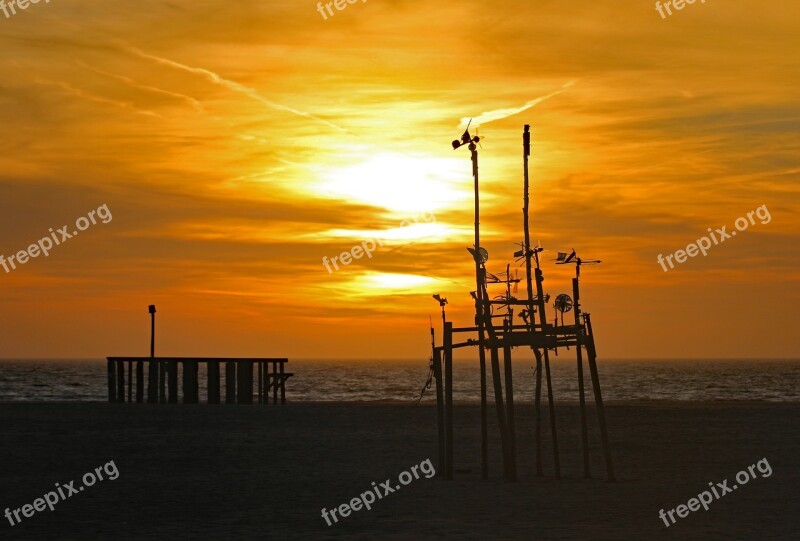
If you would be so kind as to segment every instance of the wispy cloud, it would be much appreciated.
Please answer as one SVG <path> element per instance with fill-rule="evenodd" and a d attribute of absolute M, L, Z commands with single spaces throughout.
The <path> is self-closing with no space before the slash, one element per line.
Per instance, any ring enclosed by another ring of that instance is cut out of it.
<path fill-rule="evenodd" d="M 198 100 L 189 96 L 152 86 L 139 83 L 133 79 L 125 76 L 105 71 L 88 65 L 81 61 L 75 61 L 79 66 L 95 73 L 101 75 L 118 80 L 134 88 L 161 94 L 187 101 L 194 108 L 199 111 L 203 110 L 202 105 Z"/>
<path fill-rule="evenodd" d="M 466 117 L 461 119 L 460 128 L 466 128 L 472 119 L 472 125 L 477 126 L 512 116 L 523 112 L 551 98 L 564 92 L 575 83 L 571 81 L 562 86 L 562 89 L 540 97 L 530 100 L 521 107 L 500 109 L 484 112 L 478 116 L 473 118 Z"/>
<path fill-rule="evenodd" d="M 273 108 L 284 111 L 319 122 L 336 130 L 347 133 L 347 130 L 328 121 L 306 112 L 284 105 L 275 102 L 265 98 L 259 94 L 257 90 L 239 83 L 222 77 L 216 73 L 203 68 L 189 66 L 172 60 L 149 54 L 129 45 L 124 45 L 124 49 L 128 52 L 142 58 L 150 60 L 160 64 L 178 69 L 202 76 L 214 83 L 222 86 L 230 90 L 244 95 L 258 102 Z"/>
<path fill-rule="evenodd" d="M 36 79 L 36 83 L 43 85 L 58 87 L 70 94 L 87 100 L 110 105 L 133 111 L 135 113 L 158 118 L 163 118 L 162 116 L 154 112 L 137 108 L 133 103 L 115 100 L 101 96 L 94 95 L 80 89 L 74 87 L 66 82 L 45 80 L 41 79 Z"/>

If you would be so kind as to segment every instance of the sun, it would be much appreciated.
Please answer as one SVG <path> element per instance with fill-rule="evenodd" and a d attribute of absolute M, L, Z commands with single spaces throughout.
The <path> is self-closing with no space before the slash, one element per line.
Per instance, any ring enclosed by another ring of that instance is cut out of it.
<path fill-rule="evenodd" d="M 320 190 L 332 197 L 400 213 L 410 213 L 431 212 L 455 206 L 470 196 L 469 185 L 462 186 L 464 178 L 464 165 L 462 160 L 421 155 L 405 155 L 396 153 L 384 152 L 370 157 L 359 163 L 342 167 L 324 174 Z"/>

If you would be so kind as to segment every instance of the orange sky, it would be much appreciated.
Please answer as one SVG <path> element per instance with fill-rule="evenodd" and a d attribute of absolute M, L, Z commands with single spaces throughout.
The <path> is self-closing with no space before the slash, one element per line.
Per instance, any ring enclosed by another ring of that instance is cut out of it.
<path fill-rule="evenodd" d="M 501 272 L 521 238 L 521 128 L 532 124 L 533 237 L 545 246 L 545 289 L 553 295 L 570 290 L 572 269 L 552 266 L 557 250 L 605 261 L 583 271 L 583 307 L 592 313 L 601 357 L 798 357 L 797 313 L 800 140 L 798 7 L 776 0 L 695 3 L 663 21 L 649 1 L 422 2 L 383 0 L 355 3 L 325 22 L 312 1 L 53 1 L 0 20 L 0 253 L 6 257 L 106 203 L 114 217 L 9 273 L 0 270 L 0 357 L 79 357 L 148 354 L 148 303 L 158 305 L 158 354 L 424 358 L 429 350 L 428 315 L 439 314 L 431 293 L 446 295 L 455 322 L 471 323 L 472 262 L 464 248 L 472 243 L 472 188 L 468 151 L 450 148 L 468 116 L 480 122 L 483 230 L 490 271 Z M 657 254 L 669 254 L 764 204 L 773 217 L 665 274 L 656 261 Z M 387 240 L 374 254 L 329 274 L 322 261 L 376 236 Z M 421 225 L 400 228 L 404 219 Z"/>

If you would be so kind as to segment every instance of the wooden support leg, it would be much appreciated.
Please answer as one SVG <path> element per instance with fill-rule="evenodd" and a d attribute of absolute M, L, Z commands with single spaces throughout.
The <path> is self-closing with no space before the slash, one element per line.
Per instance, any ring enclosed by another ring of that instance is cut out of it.
<path fill-rule="evenodd" d="M 125 403 L 125 365 L 124 361 L 119 361 L 117 368 L 117 398 L 118 402 Z"/>
<path fill-rule="evenodd" d="M 515 417 L 514 406 L 513 373 L 511 358 L 511 348 L 508 344 L 503 348 L 506 391 L 506 405 L 508 425 L 509 477 L 509 481 L 517 481 L 516 450 Z M 510 329 L 506 328 L 506 334 L 510 333 Z"/>
<path fill-rule="evenodd" d="M 226 364 L 226 404 L 236 404 L 236 363 L 229 360 Z"/>
<path fill-rule="evenodd" d="M 286 401 L 285 396 L 285 387 L 286 379 L 284 375 L 285 373 L 285 366 L 284 368 L 285 363 L 281 361 L 280 366 L 280 395 L 281 405 L 285 405 Z"/>
<path fill-rule="evenodd" d="M 273 390 L 273 404 L 277 404 L 277 398 L 279 382 L 278 365 L 279 363 L 273 361 L 273 379 L 274 377 L 273 385 L 274 383 Z"/>
<path fill-rule="evenodd" d="M 535 450 L 536 476 L 543 476 L 542 446 L 541 443 L 541 424 L 542 426 L 541 411 L 542 368 L 542 356 L 538 349 L 533 349 L 536 359 L 535 390 Z"/>
<path fill-rule="evenodd" d="M 577 277 L 572 279 L 573 291 L 575 322 L 577 331 L 576 340 L 577 373 L 578 381 L 582 445 L 584 468 L 584 478 L 591 478 L 590 467 L 587 414 L 586 409 L 582 357 L 583 338 L 582 335 L 582 327 L 580 319 L 579 296 L 579 285 Z"/>
<path fill-rule="evenodd" d="M 167 361 L 159 361 L 159 402 L 163 404 L 167 403 L 166 387 L 167 385 Z"/>
<path fill-rule="evenodd" d="M 153 404 L 158 403 L 159 366 L 159 363 L 156 361 L 150 360 L 148 369 L 149 373 L 148 382 L 148 395 L 147 404 Z"/>
<path fill-rule="evenodd" d="M 167 400 L 169 404 L 178 404 L 178 361 L 168 361 L 168 395 Z"/>
<path fill-rule="evenodd" d="M 269 396 L 272 391 L 272 386 L 278 384 L 278 368 L 276 364 L 271 362 L 264 365 L 264 404 L 269 405 L 270 398 Z M 272 367 L 272 372 L 270 376 L 270 366 Z"/>
<path fill-rule="evenodd" d="M 142 403 L 144 399 L 144 363 L 141 361 L 137 361 L 136 372 L 136 403 Z"/>
<path fill-rule="evenodd" d="M 603 445 L 608 478 L 609 482 L 614 482 L 616 481 L 611 450 L 606 421 L 600 385 L 599 376 L 596 363 L 596 353 L 593 334 L 589 314 L 585 314 L 585 319 L 589 334 L 587 348 L 588 363 L 590 370 L 601 436 L 601 440 Z"/>
<path fill-rule="evenodd" d="M 110 403 L 114 403 L 117 401 L 116 392 L 116 367 L 117 365 L 115 361 L 111 361 L 107 361 L 108 379 L 108 399 Z"/>
<path fill-rule="evenodd" d="M 549 358 L 548 352 L 545 348 L 544 355 L 545 375 L 546 379 L 548 398 L 548 405 L 550 420 L 553 449 L 555 476 L 556 479 L 560 479 L 560 463 L 555 413 L 552 386 Z"/>
<path fill-rule="evenodd" d="M 581 431 L 584 471 L 584 478 L 591 478 L 590 468 L 588 430 L 583 373 L 581 344 L 576 345 L 577 359 L 577 371 L 579 394 L 579 399 L 581 422 Z"/>
<path fill-rule="evenodd" d="M 198 375 L 199 363 L 189 361 L 182 362 L 183 368 L 183 404 L 195 404 L 199 403 L 199 392 Z"/>
<path fill-rule="evenodd" d="M 258 390 L 258 404 L 264 404 L 264 363 L 260 361 L 258 363 L 258 380 L 257 384 Z"/>
<path fill-rule="evenodd" d="M 433 359 L 434 376 L 436 380 L 437 419 L 438 437 L 438 465 L 439 471 L 445 471 L 446 458 L 445 437 L 445 426 L 444 403 L 441 358 L 441 351 L 436 349 Z"/>
<path fill-rule="evenodd" d="M 207 375 L 208 381 L 207 385 L 208 399 L 208 404 L 220 404 L 220 361 L 209 361 L 207 364 Z"/>
<path fill-rule="evenodd" d="M 492 375 L 495 399 L 495 407 L 498 419 L 498 424 L 501 440 L 501 445 L 503 461 L 503 470 L 505 478 L 509 476 L 509 462 L 508 431 L 501 379 L 500 378 L 499 355 L 497 347 L 491 347 L 490 350 Z"/>
<path fill-rule="evenodd" d="M 253 363 L 246 361 L 237 361 L 237 370 L 238 402 L 240 404 L 253 404 Z"/>
<path fill-rule="evenodd" d="M 488 476 L 488 415 L 487 392 L 486 363 L 485 350 L 482 344 L 483 341 L 481 336 L 481 344 L 479 344 L 480 379 L 481 393 L 481 473 L 482 479 L 487 480 Z"/>
<path fill-rule="evenodd" d="M 453 430 L 453 380 L 452 361 L 453 357 L 452 340 L 452 322 L 447 322 L 444 326 L 443 346 L 445 367 L 445 422 L 446 426 L 445 437 L 446 459 L 445 480 L 453 480 L 454 454 L 453 441 L 454 437 Z"/>

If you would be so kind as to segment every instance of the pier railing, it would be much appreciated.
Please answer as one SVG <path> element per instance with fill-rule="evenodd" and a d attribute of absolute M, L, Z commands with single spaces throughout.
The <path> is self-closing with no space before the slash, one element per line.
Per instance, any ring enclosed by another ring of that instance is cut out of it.
<path fill-rule="evenodd" d="M 285 383 L 294 374 L 285 372 L 286 358 L 208 358 L 186 357 L 108 357 L 108 390 L 109 402 L 145 402 L 144 365 L 148 365 L 147 403 L 178 403 L 178 368 L 181 367 L 183 399 L 184 404 L 199 404 L 199 365 L 206 362 L 208 404 L 221 404 L 221 367 L 225 368 L 225 389 L 224 398 L 226 404 L 253 404 L 256 395 L 258 404 L 268 404 L 272 392 L 272 403 L 277 404 L 280 393 L 280 404 L 285 404 Z M 126 395 L 126 367 L 128 375 Z M 135 379 L 135 397 L 133 388 Z M 254 371 L 257 375 L 254 382 Z"/>

